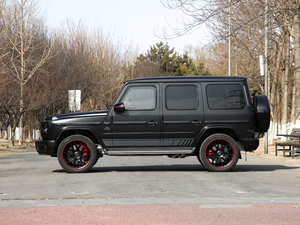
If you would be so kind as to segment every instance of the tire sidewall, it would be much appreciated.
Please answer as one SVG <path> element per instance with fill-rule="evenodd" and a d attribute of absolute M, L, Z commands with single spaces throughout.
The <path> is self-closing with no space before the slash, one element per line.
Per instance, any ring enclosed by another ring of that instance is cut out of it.
<path fill-rule="evenodd" d="M 237 145 L 234 139 L 229 136 L 225 134 L 220 134 L 214 134 L 206 138 L 202 144 L 199 151 L 199 157 L 203 166 L 207 168 L 209 171 L 216 172 L 223 172 L 230 171 L 236 164 L 239 158 L 239 150 Z M 234 152 L 234 157 L 230 163 L 230 164 L 225 167 L 219 168 L 212 166 L 208 161 L 206 157 L 206 149 L 208 145 L 208 144 L 217 139 L 225 140 L 230 143 L 233 148 Z"/>
<path fill-rule="evenodd" d="M 200 155 L 198 153 L 197 158 L 198 160 L 201 165 L 203 165 L 203 164 L 200 158 Z"/>
<path fill-rule="evenodd" d="M 59 145 L 57 155 L 59 163 L 63 169 L 67 172 L 72 173 L 81 173 L 88 172 L 95 164 L 97 160 L 97 151 L 94 144 L 88 137 L 81 135 L 71 135 L 63 140 Z M 80 140 L 84 142 L 90 147 L 91 151 L 91 158 L 86 166 L 82 168 L 78 169 L 73 169 L 67 165 L 66 164 L 64 161 L 62 154 L 63 154 L 63 150 L 66 145 L 67 144 L 76 140 Z"/>

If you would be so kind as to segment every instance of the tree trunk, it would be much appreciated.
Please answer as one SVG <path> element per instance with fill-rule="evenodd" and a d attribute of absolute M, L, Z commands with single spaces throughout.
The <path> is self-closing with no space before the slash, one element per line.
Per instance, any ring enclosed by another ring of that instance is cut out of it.
<path fill-rule="evenodd" d="M 21 21 L 20 34 L 20 67 L 21 65 L 20 72 L 21 79 L 20 82 L 20 108 L 19 112 L 20 112 L 19 131 L 19 144 L 22 145 L 23 145 L 23 114 L 24 100 L 24 96 L 23 91 L 24 85 L 25 69 L 24 50 L 24 46 L 23 27 L 24 14 L 23 9 L 24 9 L 22 6 L 21 11 L 22 17 L 20 23 Z"/>
<path fill-rule="evenodd" d="M 294 21 L 293 25 L 294 31 L 294 35 L 295 55 L 295 100 L 294 111 L 295 115 L 295 121 L 292 121 L 297 125 L 295 126 L 300 126 L 300 26 L 299 22 L 300 22 L 298 13 L 294 17 Z"/>
<path fill-rule="evenodd" d="M 23 109 L 24 105 L 23 94 L 23 83 L 21 83 L 20 92 L 21 90 L 20 99 L 20 114 L 19 129 L 19 144 L 22 145 L 23 145 Z"/>
<path fill-rule="evenodd" d="M 285 132 L 283 133 L 288 134 L 288 125 L 287 127 L 288 121 L 288 79 L 289 75 L 290 59 L 290 36 L 288 32 L 286 34 L 286 42 L 285 61 L 285 70 L 283 75 L 282 76 L 282 94 L 283 92 L 282 101 L 282 128 L 283 128 L 282 132 Z"/>
<path fill-rule="evenodd" d="M 273 109 L 271 109 L 273 116 L 273 123 L 274 125 L 279 123 L 280 121 L 280 108 L 278 96 L 278 86 L 279 80 L 280 66 L 281 58 L 284 46 L 284 44 L 280 45 L 278 42 L 279 50 L 275 59 L 274 57 L 274 63 L 273 63 L 275 66 L 273 73 L 273 81 L 272 83 L 268 82 L 272 86 L 271 91 L 272 89 L 271 93 L 269 92 L 271 108 Z"/>
<path fill-rule="evenodd" d="M 18 123 L 16 118 L 15 117 L 11 120 L 14 120 L 12 122 L 12 126 L 10 127 L 11 129 L 11 139 L 10 140 L 12 145 L 14 146 L 15 142 L 15 131 Z"/>

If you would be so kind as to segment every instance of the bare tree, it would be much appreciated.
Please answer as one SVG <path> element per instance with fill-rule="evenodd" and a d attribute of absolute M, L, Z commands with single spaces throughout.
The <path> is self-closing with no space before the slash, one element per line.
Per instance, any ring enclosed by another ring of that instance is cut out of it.
<path fill-rule="evenodd" d="M 23 144 L 23 115 L 26 110 L 28 110 L 28 106 L 25 105 L 24 101 L 25 85 L 31 80 L 38 70 L 45 62 L 45 61 L 51 57 L 51 51 L 55 42 L 49 44 L 39 40 L 39 37 L 43 34 L 42 18 L 40 18 L 36 15 L 37 9 L 37 3 L 34 1 L 28 3 L 26 0 L 22 0 L 18 1 L 14 1 L 9 9 L 10 15 L 14 16 L 19 11 L 21 12 L 13 19 L 10 27 L 5 36 L 6 37 L 9 51 L 8 56 L 10 60 L 7 65 L 9 67 L 10 71 L 9 75 L 19 84 L 19 106 L 18 113 L 20 132 L 20 144 Z"/>
<path fill-rule="evenodd" d="M 36 1 L 14 0 L 5 10 L 5 15 L 1 18 L 4 24 L 10 24 L 0 38 L 1 53 L 7 54 L 0 63 L 1 67 L 0 94 L 11 93 L 0 100 L 0 113 L 3 124 L 10 124 L 13 132 L 18 124 L 28 134 L 32 127 L 38 128 L 40 121 L 44 120 L 47 115 L 68 112 L 68 89 L 80 89 L 82 93 L 82 110 L 96 110 L 103 109 L 112 104 L 124 80 L 128 78 L 128 72 L 132 66 L 137 52 L 132 46 L 119 42 L 111 32 L 104 33 L 101 29 L 88 30 L 83 23 L 73 24 L 69 22 L 61 30 L 57 30 L 49 34 L 43 24 L 42 18 L 36 14 Z M 21 132 L 20 137 L 24 137 Z"/>
<path fill-rule="evenodd" d="M 300 14 L 300 2 L 295 0 L 289 0 L 287 1 L 282 0 L 278 1 L 274 1 L 276 8 L 277 6 L 278 12 L 283 14 L 283 22 L 289 31 L 290 34 L 293 39 L 295 52 L 295 67 L 294 71 L 295 75 L 295 85 L 294 83 L 295 88 L 294 103 L 295 101 L 294 110 L 295 114 L 291 116 L 293 116 L 293 122 L 299 125 L 300 125 Z"/>
<path fill-rule="evenodd" d="M 7 5 L 5 0 L 1 0 L 0 3 L 0 20 L 1 18 L 0 27 L 0 35 L 1 39 L 3 34 L 8 30 L 10 25 L 11 25 L 13 21 L 20 12 L 20 9 L 19 11 L 15 11 L 15 14 L 9 16 L 9 19 L 5 17 L 7 17 Z M 0 60 L 1 62 L 8 54 L 8 52 L 3 52 L 1 51 Z M 2 65 L 0 69 L 1 70 L 3 74 L 4 67 Z M 2 46 L 0 46 L 0 51 L 1 49 L 2 50 Z"/>
<path fill-rule="evenodd" d="M 51 75 L 60 79 L 62 83 L 65 81 L 65 90 L 72 89 L 76 89 L 81 90 L 81 96 L 82 110 L 93 110 L 106 109 L 113 101 L 122 85 L 126 76 L 125 72 L 130 64 L 128 57 L 134 52 L 133 48 L 118 41 L 114 36 L 113 32 L 109 32 L 105 33 L 101 28 L 96 28 L 92 30 L 88 30 L 86 26 L 82 22 L 75 24 L 68 21 L 62 28 L 61 31 L 57 31 L 57 40 L 60 51 L 57 56 L 49 61 L 49 65 L 51 68 Z M 67 91 L 64 98 L 67 99 Z"/>
<path fill-rule="evenodd" d="M 169 34 L 167 28 L 163 33 L 166 38 L 173 38 L 191 32 L 200 26 L 204 25 L 209 28 L 215 41 L 210 50 L 213 57 L 220 56 L 219 60 L 215 57 L 215 63 L 223 63 L 225 69 L 226 59 L 229 55 L 224 51 L 216 53 L 213 46 L 227 45 L 227 40 L 229 37 L 229 26 L 231 26 L 231 34 L 235 48 L 232 50 L 235 56 L 232 60 L 236 67 L 236 74 L 248 77 L 251 89 L 255 92 L 263 92 L 263 84 L 260 80 L 258 64 L 258 56 L 264 52 L 264 25 L 265 1 L 261 0 L 250 1 L 244 0 L 233 0 L 229 1 L 215 0 L 203 0 L 199 1 L 183 0 L 162 0 L 162 3 L 168 8 L 181 10 L 186 16 L 182 23 L 175 27 L 175 32 Z M 291 122 L 299 126 L 300 116 L 300 20 L 300 2 L 295 0 L 269 0 L 269 11 L 270 15 L 269 28 L 269 56 L 270 100 L 272 108 L 273 122 L 287 124 L 287 118 L 291 118 Z M 292 37 L 292 43 L 289 42 L 287 35 Z M 289 90 L 294 90 L 294 94 L 286 89 L 289 84 Z M 231 18 L 231 24 L 229 24 L 229 15 Z M 284 102 L 284 107 L 281 107 L 281 102 Z"/>

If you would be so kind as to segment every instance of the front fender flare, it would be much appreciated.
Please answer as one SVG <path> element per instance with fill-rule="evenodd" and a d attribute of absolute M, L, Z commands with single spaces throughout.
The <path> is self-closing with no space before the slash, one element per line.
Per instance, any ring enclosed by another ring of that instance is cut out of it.
<path fill-rule="evenodd" d="M 99 135 L 98 134 L 96 130 L 91 127 L 81 126 L 65 126 L 67 127 L 62 127 L 58 133 L 56 140 L 57 144 L 59 143 L 62 138 L 63 140 L 66 136 L 70 136 L 69 135 L 65 135 L 70 133 L 75 134 L 82 134 L 90 138 L 91 139 L 104 147 L 105 147 L 105 145 L 103 141 Z"/>

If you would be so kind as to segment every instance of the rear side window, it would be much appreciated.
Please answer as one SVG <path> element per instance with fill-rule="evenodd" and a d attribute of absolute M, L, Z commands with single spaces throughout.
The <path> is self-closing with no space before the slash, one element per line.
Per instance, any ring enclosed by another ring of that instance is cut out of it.
<path fill-rule="evenodd" d="M 196 109 L 199 107 L 198 102 L 198 90 L 196 86 L 194 85 L 170 85 L 168 86 L 167 86 L 165 91 L 166 93 L 166 108 L 170 110 L 191 110 Z"/>
<path fill-rule="evenodd" d="M 245 99 L 244 94 L 240 85 L 233 85 L 235 84 L 230 85 L 226 84 L 228 85 L 208 85 L 206 90 L 207 92 L 207 97 L 208 105 L 210 109 L 241 109 L 245 108 Z"/>

